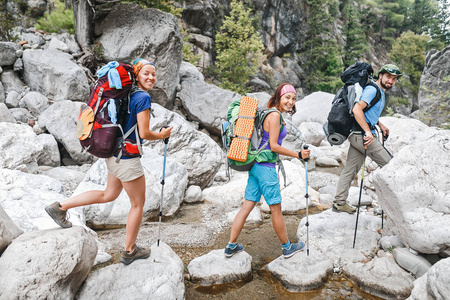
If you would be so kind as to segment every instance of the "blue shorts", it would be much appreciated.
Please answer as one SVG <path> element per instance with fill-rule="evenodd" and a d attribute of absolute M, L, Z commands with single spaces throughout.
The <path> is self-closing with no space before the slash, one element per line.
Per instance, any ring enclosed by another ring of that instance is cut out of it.
<path fill-rule="evenodd" d="M 276 172 L 276 168 L 263 166 L 255 164 L 249 172 L 248 182 L 245 191 L 245 199 L 250 201 L 259 202 L 262 194 L 265 200 L 268 205 L 273 205 L 281 203 L 281 196 L 280 187 L 277 174 Z"/>

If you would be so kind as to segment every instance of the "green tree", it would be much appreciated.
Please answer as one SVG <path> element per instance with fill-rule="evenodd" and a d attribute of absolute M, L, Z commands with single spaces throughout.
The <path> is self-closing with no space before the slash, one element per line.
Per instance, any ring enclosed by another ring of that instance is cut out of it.
<path fill-rule="evenodd" d="M 368 5 L 368 15 L 373 14 L 376 18 L 376 23 L 372 25 L 378 28 L 377 36 L 380 43 L 384 42 L 391 46 L 396 38 L 400 36 L 408 10 L 411 6 L 414 0 L 368 0 L 364 2 Z"/>
<path fill-rule="evenodd" d="M 431 30 L 431 34 L 433 38 L 437 39 L 446 45 L 450 45 L 450 0 L 439 0 L 439 9 L 436 15 L 437 22 L 436 26 Z"/>
<path fill-rule="evenodd" d="M 307 74 L 306 80 L 306 84 L 308 91 L 318 91 L 335 92 L 342 83 L 337 75 L 341 73 L 343 69 L 343 65 L 339 47 L 331 31 L 331 25 L 335 20 L 334 16 L 337 15 L 337 8 L 338 2 L 335 0 L 306 0 L 309 10 L 307 22 L 309 29 L 309 35 L 305 43 L 305 48 L 307 60 L 305 69 Z"/>
<path fill-rule="evenodd" d="M 344 46 L 343 62 L 345 67 L 352 65 L 356 61 L 358 61 L 361 57 L 369 48 L 367 40 L 363 29 L 360 21 L 361 17 L 360 9 L 359 7 L 355 7 L 353 3 L 345 5 L 343 10 L 344 20 L 344 33 L 346 37 L 346 42 Z"/>
<path fill-rule="evenodd" d="M 50 13 L 45 13 L 43 18 L 42 16 L 35 25 L 37 29 L 49 32 L 57 33 L 62 31 L 66 31 L 74 35 L 75 28 L 74 30 L 74 16 L 73 9 L 65 9 L 65 4 L 61 0 L 57 0 L 55 3 L 55 9 Z"/>
<path fill-rule="evenodd" d="M 426 35 L 416 35 L 411 30 L 402 34 L 394 43 L 391 50 L 388 55 L 392 62 L 398 65 L 402 71 L 408 76 L 409 80 L 402 78 L 398 85 L 404 86 L 411 90 L 413 94 L 413 110 L 417 109 L 420 80 L 425 64 L 425 56 L 430 47 L 430 37 Z"/>
<path fill-rule="evenodd" d="M 435 28 L 438 21 L 435 17 L 439 10 L 439 4 L 437 0 L 415 0 L 412 4 L 408 11 L 404 26 L 405 31 L 410 30 L 416 34 L 420 34 L 425 33 L 429 34 L 432 28 Z"/>
<path fill-rule="evenodd" d="M 143 7 L 148 8 L 155 8 L 165 12 L 167 12 L 179 17 L 181 16 L 182 8 L 176 8 L 174 5 L 174 1 L 168 0 L 133 0 L 131 1 L 137 3 Z"/>
<path fill-rule="evenodd" d="M 259 34 L 254 25 L 257 20 L 253 15 L 250 9 L 246 7 L 242 2 L 234 0 L 230 4 L 230 15 L 225 17 L 223 24 L 216 35 L 217 69 L 221 79 L 221 88 L 228 89 L 243 94 L 246 92 L 246 85 L 249 81 L 249 76 L 255 75 L 262 61 L 264 47 Z"/>

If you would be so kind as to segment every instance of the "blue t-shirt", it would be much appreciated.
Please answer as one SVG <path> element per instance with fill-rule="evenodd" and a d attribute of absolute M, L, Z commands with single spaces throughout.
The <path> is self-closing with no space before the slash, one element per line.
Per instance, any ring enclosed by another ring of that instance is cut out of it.
<path fill-rule="evenodd" d="M 381 93 L 381 97 L 379 101 L 372 107 L 366 112 L 364 114 L 365 119 L 369 126 L 373 126 L 377 124 L 385 104 L 385 95 L 384 90 L 380 88 Z M 360 99 L 368 104 L 370 104 L 373 99 L 375 98 L 377 91 L 377 89 L 373 86 L 369 85 L 364 88 L 362 95 Z M 371 133 L 375 133 L 374 129 Z"/>
<path fill-rule="evenodd" d="M 137 123 L 137 114 L 141 112 L 151 108 L 151 98 L 149 94 L 143 91 L 139 91 L 134 93 L 131 97 L 129 106 L 130 110 L 130 114 L 127 120 L 126 118 L 124 124 L 126 124 L 124 130 L 124 134 Z M 134 141 L 137 141 L 134 130 L 128 138 Z M 141 144 L 143 139 L 140 138 Z"/>

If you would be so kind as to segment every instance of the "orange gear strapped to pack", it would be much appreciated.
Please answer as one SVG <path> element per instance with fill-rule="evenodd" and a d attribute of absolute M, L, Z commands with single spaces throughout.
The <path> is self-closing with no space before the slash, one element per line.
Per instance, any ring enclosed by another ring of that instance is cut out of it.
<path fill-rule="evenodd" d="M 258 105 L 258 99 L 247 97 L 242 97 L 235 129 L 234 134 L 236 137 L 232 140 L 228 154 L 228 158 L 238 161 L 244 162 L 246 161 L 249 147 L 250 139 L 252 135 L 254 127 L 254 121 Z"/>

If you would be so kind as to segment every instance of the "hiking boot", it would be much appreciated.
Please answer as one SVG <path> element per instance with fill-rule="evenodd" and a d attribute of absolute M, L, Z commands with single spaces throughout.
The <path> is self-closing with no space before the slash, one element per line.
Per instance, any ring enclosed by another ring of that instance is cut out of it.
<path fill-rule="evenodd" d="M 333 204 L 332 210 L 335 212 L 345 212 L 351 214 L 352 214 L 356 212 L 356 208 L 349 205 L 350 204 L 345 203 L 344 205 L 341 205 L 334 203 Z"/>
<path fill-rule="evenodd" d="M 59 206 L 59 202 L 55 202 L 45 207 L 45 210 L 49 215 L 55 222 L 56 223 L 63 228 L 68 228 L 72 227 L 72 223 L 67 219 L 69 219 L 68 212 L 64 210 L 62 210 Z"/>
<path fill-rule="evenodd" d="M 242 244 L 235 244 L 237 245 L 233 248 L 231 248 L 227 245 L 225 248 L 224 253 L 226 257 L 230 257 L 234 255 L 236 253 L 241 252 L 244 248 Z"/>
<path fill-rule="evenodd" d="M 136 245 L 135 245 L 133 250 L 130 254 L 128 251 L 124 250 L 121 252 L 121 262 L 126 265 L 130 264 L 134 261 L 138 259 L 145 259 L 149 257 L 151 252 L 150 248 L 142 248 Z"/>
<path fill-rule="evenodd" d="M 303 242 L 298 242 L 300 243 L 291 243 L 291 245 L 289 249 L 284 249 L 282 250 L 284 259 L 285 258 L 289 258 L 295 254 L 302 251 L 304 249 L 305 245 Z"/>

